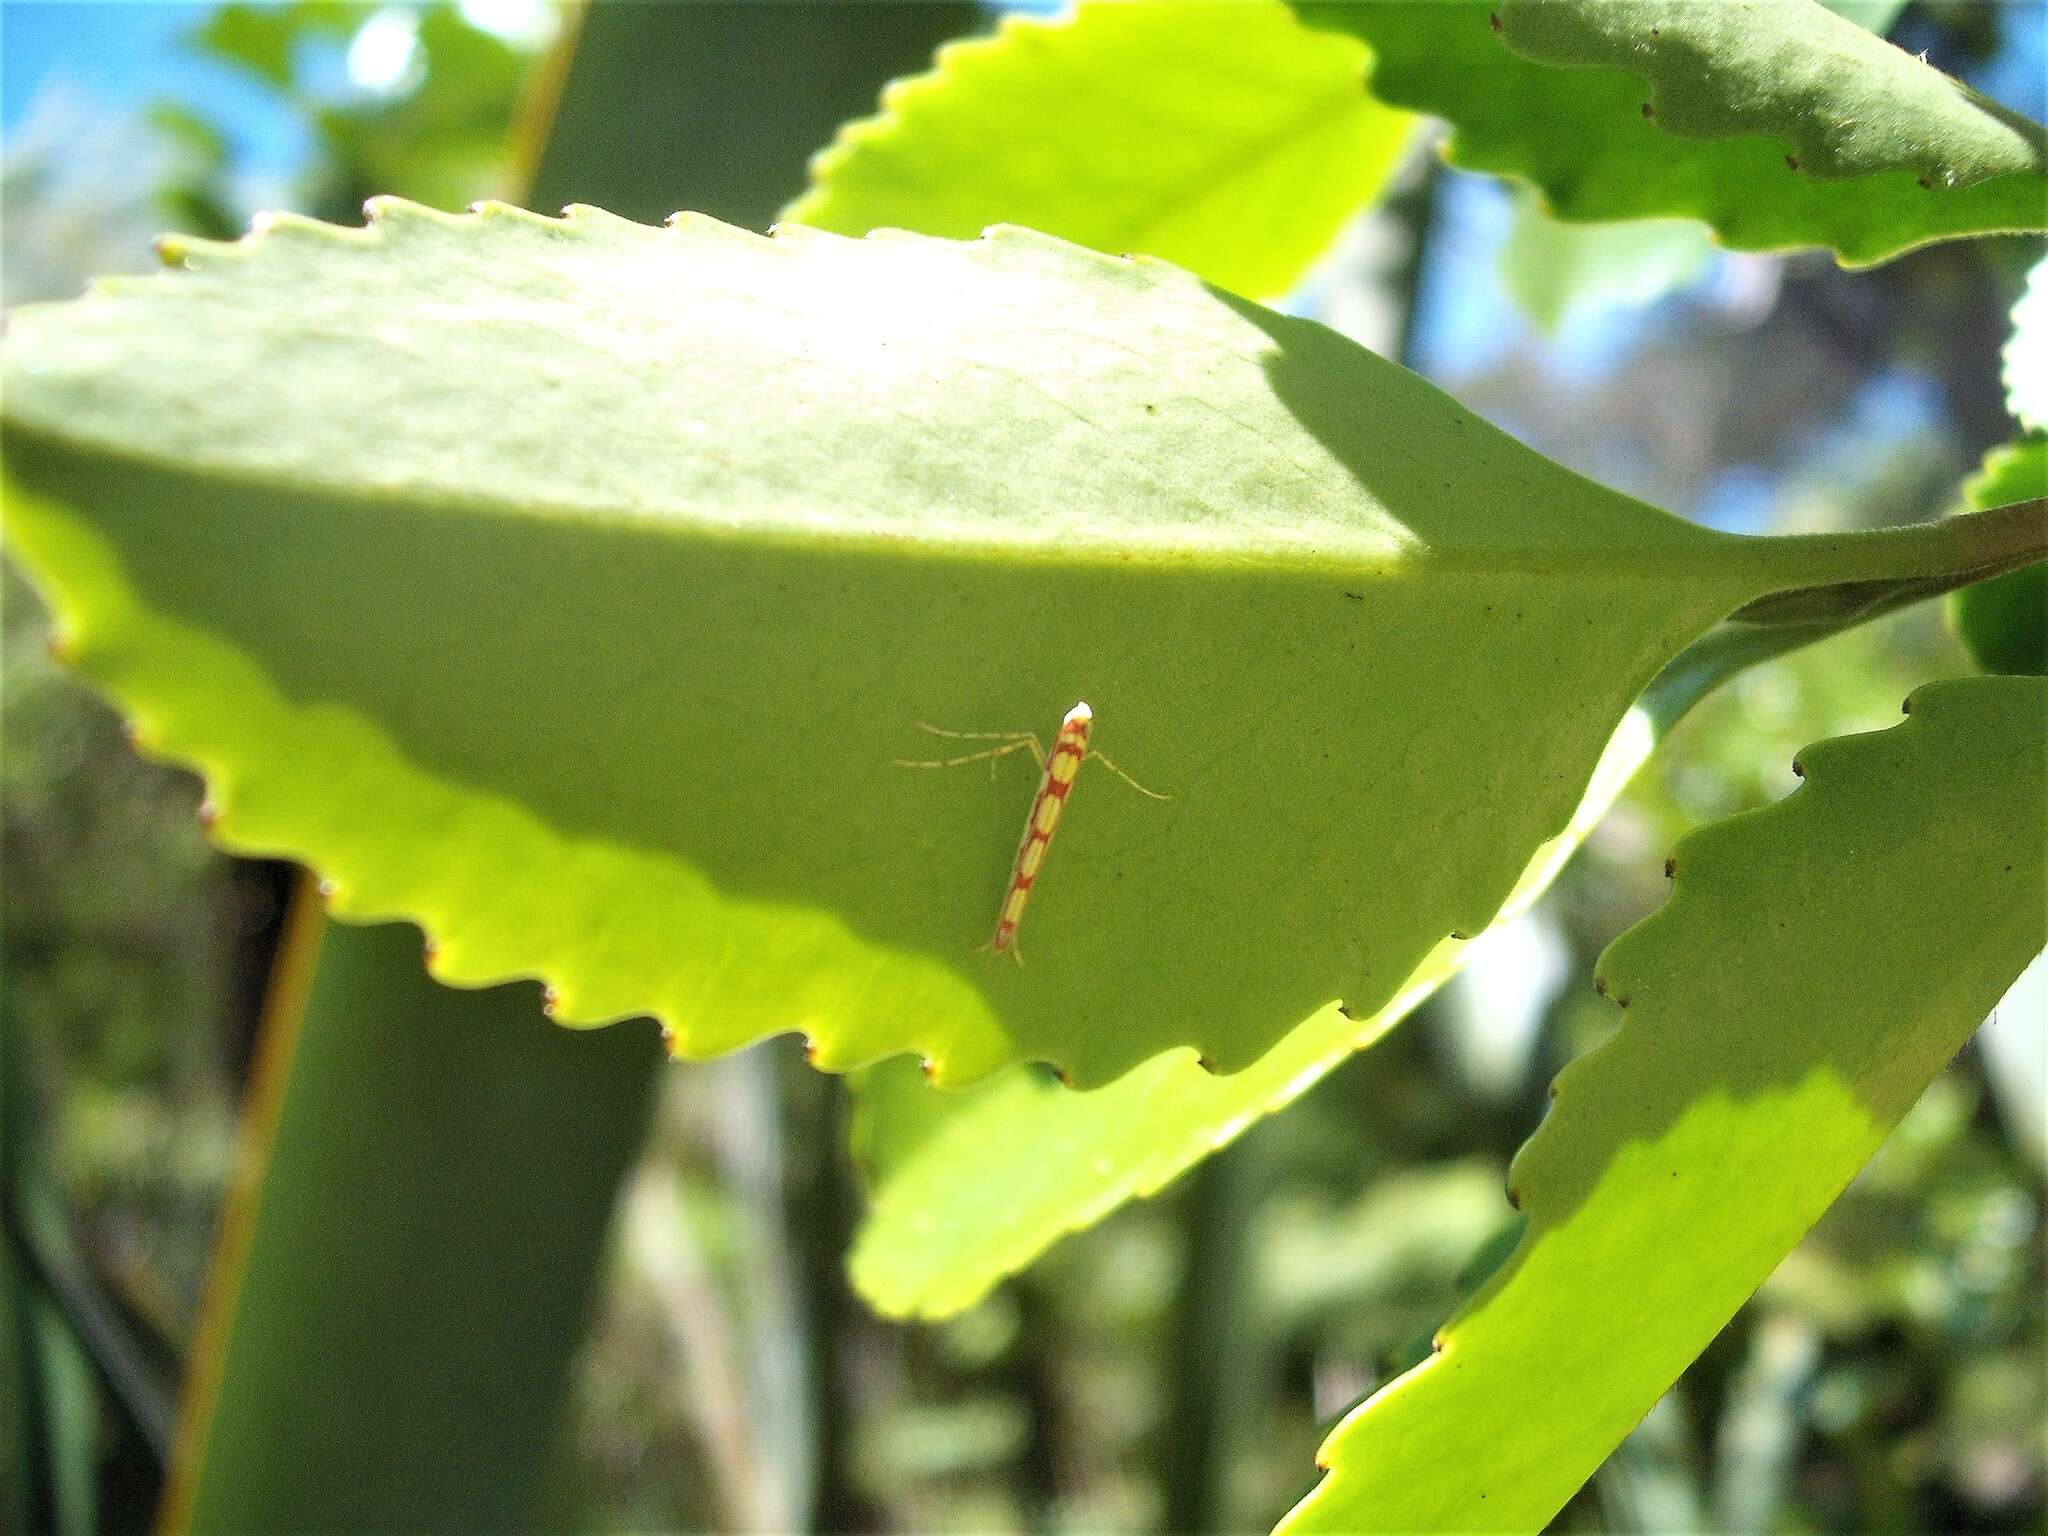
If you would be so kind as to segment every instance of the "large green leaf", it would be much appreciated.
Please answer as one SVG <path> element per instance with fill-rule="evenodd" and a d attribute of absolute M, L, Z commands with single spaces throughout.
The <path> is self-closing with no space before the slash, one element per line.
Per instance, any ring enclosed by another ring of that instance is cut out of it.
<path fill-rule="evenodd" d="M 1301 1094 L 1350 1053 L 1371 1045 L 1462 966 L 1472 946 L 1453 937 L 1435 948 L 1380 1013 L 1360 1021 L 1335 1011 L 1312 1017 L 1241 1074 L 1215 1078 L 1184 1052 L 1158 1058 L 1104 1088 L 1077 1093 L 1042 1075 L 1019 1071 L 965 1092 L 934 1092 L 904 1063 L 885 1063 L 857 1077 L 856 1147 L 868 1176 L 871 1209 L 849 1258 L 855 1284 L 876 1309 L 893 1315 L 944 1316 L 970 1305 L 998 1280 L 1031 1262 L 1058 1238 L 1097 1222 L 1128 1200 L 1147 1196 Z M 1740 615 L 1687 648 L 1664 669 L 1612 738 L 1568 828 L 1538 851 L 1495 923 L 1506 922 L 1538 897 L 1665 732 L 1709 691 L 1746 668 L 1864 621 L 1915 598 L 1914 583 L 1895 582 L 1792 594 L 1763 605 L 1787 610 L 1780 623 L 1755 623 Z M 2024 643 L 2038 643 L 2040 603 L 2029 608 L 2026 586 L 2048 576 L 2048 564 L 2037 564 L 1963 589 L 1958 599 L 2014 592 L 2000 616 Z M 2044 490 L 2037 466 L 2031 476 L 1986 474 L 1973 484 L 1973 505 L 2033 520 L 2048 534 L 2048 505 L 2014 499 Z M 1976 647 L 1983 637 L 1964 622 L 1964 636 Z"/>
<path fill-rule="evenodd" d="M 813 187 L 784 217 L 851 235 L 890 226 L 967 238 L 998 222 L 1024 225 L 1110 253 L 1143 253 L 1174 261 L 1227 288 L 1258 297 L 1285 292 L 1329 245 L 1342 221 L 1376 198 L 1411 134 L 1412 118 L 1372 98 L 1364 89 L 1365 49 L 1352 39 L 1306 28 L 1280 0 L 1083 4 L 1056 20 L 1011 16 L 991 38 L 941 48 L 932 73 L 891 85 L 879 116 L 849 124 L 813 164 Z"/>
<path fill-rule="evenodd" d="M 1560 1075 L 1553 1112 L 1516 1160 L 1509 1183 L 1528 1220 L 1518 1252 L 1439 1337 L 1436 1354 L 1352 1412 L 1322 1450 L 1330 1475 L 1282 1525 L 1282 1531 L 1539 1531 L 1810 1227 L 2048 938 L 2048 830 L 2041 797 L 2048 780 L 2048 681 L 1999 678 L 1930 685 L 1915 694 L 1904 726 L 1822 744 L 1800 755 L 1806 784 L 1780 805 L 1708 828 L 1679 844 L 1667 906 L 1617 940 L 1601 961 L 1601 986 L 1628 1014 L 1617 1036 Z"/>
<path fill-rule="evenodd" d="M 499 207 L 461 218 L 388 202 L 364 231 L 278 217 L 245 243 L 175 247 L 180 270 L 14 315 L 3 352 L 10 537 L 54 595 L 72 656 L 132 712 L 139 740 L 206 773 L 224 841 L 302 857 L 322 872 L 339 914 L 420 921 L 446 981 L 543 976 L 567 1022 L 653 1013 L 692 1055 L 802 1029 L 830 1068 L 915 1051 L 951 1084 L 1040 1057 L 1092 1086 L 1176 1045 L 1234 1071 L 1336 999 L 1363 1018 L 1383 1007 L 1444 935 L 1485 927 L 1537 846 L 1565 826 L 1609 734 L 1657 666 L 1718 617 L 1767 593 L 1792 622 L 1900 579 L 1921 593 L 2042 553 L 2039 519 L 1999 513 L 1884 534 L 1760 541 L 1706 532 L 1577 478 L 1483 424 L 1421 380 L 1324 330 L 1228 297 L 1161 263 L 1121 261 L 1018 230 L 968 244 L 905 236 L 856 241 L 796 228 L 771 241 L 694 216 L 655 230 L 586 209 L 555 221 Z M 1087 768 L 1024 928 L 1025 966 L 974 951 L 989 931 L 1032 782 L 1026 759 L 939 773 L 895 765 L 933 750 L 917 726 L 1046 732 L 1076 698 L 1094 704 L 1100 744 L 1170 801 L 1149 800 Z"/>
<path fill-rule="evenodd" d="M 2048 156 L 2041 129 L 1811 0 L 1756 0 L 1737 6 L 1682 0 L 1434 0 L 1430 3 L 1306 3 L 1305 17 L 1364 39 L 1375 52 L 1371 89 L 1390 103 L 1447 117 L 1455 129 L 1449 158 L 1464 168 L 1520 177 L 1540 187 L 1557 216 L 1575 222 L 1677 216 L 1701 219 L 1730 247 L 1754 251 L 1822 245 L 1850 265 L 1872 264 L 1933 239 L 2048 227 Z"/>
<path fill-rule="evenodd" d="M 966 1307 L 1061 1237 L 1095 1223 L 1129 1200 L 1149 1195 L 1309 1088 L 1348 1054 L 1371 1045 L 1462 966 L 1472 946 L 1453 937 L 1435 948 L 1381 1012 L 1362 1021 L 1334 1012 L 1310 1018 L 1244 1072 L 1217 1079 L 1182 1052 L 1158 1058 L 1103 1089 L 1077 1093 L 1042 1075 L 1019 1071 L 965 1092 L 934 1092 L 905 1063 L 885 1063 L 857 1077 L 856 1147 L 868 1177 L 871 1209 L 849 1258 L 855 1284 L 885 1314 L 938 1317 Z M 1792 622 L 1758 625 L 1739 617 L 1697 641 L 1665 668 L 1615 733 L 1568 828 L 1538 851 L 1495 923 L 1507 922 L 1539 896 L 1665 732 L 1707 692 L 1748 667 L 1885 612 L 1914 596 L 1913 584 L 1893 582 L 1877 593 L 1856 587 L 1796 595 Z M 1975 485 L 1977 507 L 2002 506 L 2043 487 L 2033 480 L 1985 476 Z M 1963 600 L 2040 580 L 2048 565 L 2035 565 L 1964 589 Z M 2048 513 L 2038 500 L 2007 512 L 2042 520 Z M 2009 616 L 2021 627 L 2040 615 L 2023 609 Z"/>
<path fill-rule="evenodd" d="M 1223 1077 L 1204 1071 L 1190 1051 L 1169 1051 L 1102 1088 L 1077 1093 L 1037 1070 L 1016 1069 L 982 1086 L 956 1092 L 935 1092 L 907 1060 L 884 1063 L 859 1076 L 855 1145 L 869 1182 L 870 1208 L 848 1260 L 855 1286 L 876 1309 L 888 1315 L 940 1317 L 965 1309 L 1064 1235 L 1091 1225 L 1129 1200 L 1149 1195 L 1303 1093 L 1354 1052 L 1372 1044 L 1461 967 L 1471 941 L 1447 937 L 1433 949 L 1392 1001 L 1370 1017 L 1353 1018 L 1332 1005 L 1309 1018 L 1246 1070 Z M 1614 736 L 1568 828 L 1538 850 L 1496 922 L 1508 922 L 1541 894 L 1650 751 L 1655 731 L 1646 711 L 1632 709 Z"/>

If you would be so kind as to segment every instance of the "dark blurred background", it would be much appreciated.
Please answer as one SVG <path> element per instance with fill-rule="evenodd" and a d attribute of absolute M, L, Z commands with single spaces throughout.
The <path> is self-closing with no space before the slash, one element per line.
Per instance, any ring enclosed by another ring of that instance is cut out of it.
<path fill-rule="evenodd" d="M 1503 1228 L 1505 1162 L 1540 1117 L 1547 1079 L 1616 1023 L 1589 985 L 1599 949 L 1663 899 L 1662 855 L 1688 828 L 1788 793 L 1792 752 L 1815 738 L 1888 725 L 1912 685 L 1969 670 L 1938 605 L 1926 605 L 1748 674 L 1689 718 L 1534 913 L 1484 946 L 1470 970 L 1404 1027 L 1187 1181 L 1072 1240 L 956 1321 L 902 1328 L 841 1305 L 820 1322 L 806 1276 L 856 1213 L 816 1223 L 795 1171 L 816 1166 L 817 1084 L 778 1045 L 668 1074 L 656 1131 L 624 1204 L 598 1322 L 580 1365 L 555 1472 L 555 1518 L 573 1529 L 791 1529 L 807 1521 L 922 1531 L 1138 1531 L 1187 1522 L 1173 1406 L 1187 1400 L 1186 1256 L 1231 1229 L 1248 1234 L 1227 1278 L 1250 1328 L 1201 1523 L 1262 1529 L 1306 1487 L 1316 1443 L 1340 1411 L 1418 1356 Z M 1491 420 L 1583 472 L 1704 522 L 1747 532 L 1919 521 L 1948 509 L 1984 450 L 2011 437 L 1995 363 L 2033 243 L 1988 240 L 1936 247 L 1856 275 L 1821 257 L 1728 256 L 1691 225 L 1566 230 L 1503 184 L 1446 170 L 1420 152 L 1393 199 L 1351 230 L 1291 303 L 1414 365 Z M 2046 1518 L 2040 1232 L 2048 1063 L 2038 991 L 1945 1071 L 1869 1170 L 1558 1521 L 1564 1530 L 2040 1531 Z M 163 1375 L 187 1350 L 291 870 L 217 855 L 200 836 L 195 781 L 133 755 L 113 714 L 47 658 L 43 611 L 8 569 L 0 702 L 0 905 L 9 1120 L 35 1133 L 6 1176 L 65 1228 L 89 1264 L 91 1295 Z M 390 191 L 451 208 L 516 186 L 513 125 L 562 22 L 541 0 L 422 6 L 9 3 L 0 14 L 0 283 L 6 305 L 73 295 L 91 273 L 147 269 L 158 230 L 233 235 L 256 208 L 289 207 L 352 223 L 365 195 Z M 2044 115 L 2042 5 L 1914 2 L 1890 35 L 2033 117 Z M 135 1422 L 153 1410 L 83 1374 L 67 1409 L 95 1424 L 108 1521 L 149 1509 L 158 1471 Z M 795 172 L 736 129 L 715 172 L 771 210 L 796 190 Z M 680 63 L 673 88 L 716 120 L 746 124 L 745 73 Z M 802 46 L 789 18 L 768 16 L 762 47 Z M 832 1364 L 807 1376 L 792 1358 L 804 1346 Z M 838 82 L 868 101 L 879 79 Z"/>

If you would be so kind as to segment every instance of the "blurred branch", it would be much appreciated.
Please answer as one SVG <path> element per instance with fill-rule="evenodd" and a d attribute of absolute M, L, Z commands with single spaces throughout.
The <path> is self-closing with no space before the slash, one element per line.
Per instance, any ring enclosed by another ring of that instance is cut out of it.
<path fill-rule="evenodd" d="M 750 1429 L 732 1321 L 681 1206 L 672 1164 L 648 1158 L 629 1182 L 621 1220 L 627 1259 L 653 1293 L 685 1368 L 674 1381 L 683 1409 L 697 1427 L 707 1451 L 725 1529 L 740 1532 L 789 1529 L 787 1506 L 776 1494 Z"/>

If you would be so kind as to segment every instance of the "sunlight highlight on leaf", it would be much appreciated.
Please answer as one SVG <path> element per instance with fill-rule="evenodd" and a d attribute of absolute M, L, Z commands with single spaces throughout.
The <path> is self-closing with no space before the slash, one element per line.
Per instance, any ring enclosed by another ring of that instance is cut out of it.
<path fill-rule="evenodd" d="M 1518 1252 L 1440 1334 L 1435 1355 L 1376 1394 L 1336 1428 L 1319 1458 L 1330 1474 L 1279 1528 L 1283 1531 L 1540 1531 L 1823 1212 L 2048 938 L 2048 833 L 2040 797 L 2048 776 L 2048 681 L 1999 678 L 1932 684 L 1915 693 L 1905 725 L 1817 745 L 1799 756 L 1806 783 L 1783 803 L 1694 833 L 1675 850 L 1671 900 L 1609 947 L 1599 984 L 1628 1013 L 1617 1035 L 1560 1074 L 1553 1111 L 1513 1164 L 1509 1190 L 1529 1222 Z"/>

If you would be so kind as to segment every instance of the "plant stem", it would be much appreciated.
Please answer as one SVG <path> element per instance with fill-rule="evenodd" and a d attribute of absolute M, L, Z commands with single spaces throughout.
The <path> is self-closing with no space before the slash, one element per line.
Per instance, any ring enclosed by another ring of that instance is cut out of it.
<path fill-rule="evenodd" d="M 787 1075 L 791 1090 L 808 1102 L 787 1118 L 795 1131 L 788 1223 L 805 1333 L 813 1465 L 809 1529 L 822 1533 L 868 1532 L 885 1528 L 882 1512 L 860 1483 L 854 1458 L 853 1371 L 868 1315 L 851 1290 L 843 1264 L 856 1226 L 858 1197 L 846 1148 L 846 1091 L 843 1083 L 796 1064 Z"/>
<path fill-rule="evenodd" d="M 1748 603 L 1730 617 L 1735 622 L 1764 625 L 1845 627 L 1910 603 L 2048 559 L 2048 498 L 2036 498 L 1980 512 L 1895 528 L 1838 533 L 1778 536 L 1753 541 L 1762 559 L 1782 573 L 1783 586 Z"/>
<path fill-rule="evenodd" d="M 1173 1327 L 1161 1468 L 1165 1529 L 1179 1534 L 1239 1530 L 1232 1510 L 1231 1483 L 1260 1361 L 1253 1337 L 1255 1318 L 1248 1292 L 1252 1220 L 1269 1171 L 1262 1125 L 1196 1166 L 1185 1186 L 1185 1268 L 1180 1305 Z"/>

